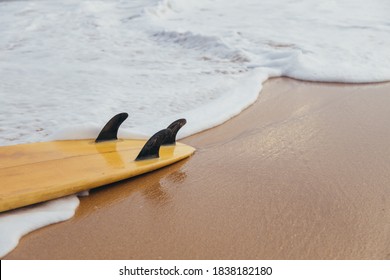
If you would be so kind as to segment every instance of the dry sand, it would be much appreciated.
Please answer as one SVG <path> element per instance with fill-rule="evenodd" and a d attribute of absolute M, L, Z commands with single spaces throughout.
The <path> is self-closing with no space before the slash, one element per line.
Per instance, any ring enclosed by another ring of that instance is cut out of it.
<path fill-rule="evenodd" d="M 258 101 L 237 117 L 220 126 L 181 141 L 197 148 L 196 154 L 189 159 L 158 171 L 93 191 L 89 197 L 81 198 L 81 204 L 74 219 L 35 231 L 22 239 L 18 247 L 5 258 L 12 259 L 390 259 L 390 83 L 363 85 L 353 85 L 310 83 L 281 78 L 268 80 Z"/>

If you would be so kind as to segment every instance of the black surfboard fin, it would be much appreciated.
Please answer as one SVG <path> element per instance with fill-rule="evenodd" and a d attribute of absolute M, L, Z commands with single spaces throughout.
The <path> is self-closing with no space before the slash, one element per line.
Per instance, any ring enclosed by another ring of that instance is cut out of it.
<path fill-rule="evenodd" d="M 157 158 L 159 157 L 159 153 L 160 147 L 165 139 L 165 138 L 169 137 L 172 133 L 172 131 L 168 128 L 166 129 L 161 130 L 155 134 L 147 141 L 135 160 L 137 161 L 142 160 L 148 159 Z"/>
<path fill-rule="evenodd" d="M 99 134 L 95 141 L 96 143 L 100 142 L 113 140 L 117 140 L 117 136 L 118 130 L 121 124 L 127 119 L 128 115 L 127 113 L 119 113 L 109 120 L 105 126 L 103 128 Z"/>
<path fill-rule="evenodd" d="M 176 136 L 178 132 L 186 123 L 186 119 L 178 119 L 169 125 L 168 128 L 169 129 L 172 131 L 171 135 L 165 138 L 162 145 L 175 145 L 176 143 Z"/>

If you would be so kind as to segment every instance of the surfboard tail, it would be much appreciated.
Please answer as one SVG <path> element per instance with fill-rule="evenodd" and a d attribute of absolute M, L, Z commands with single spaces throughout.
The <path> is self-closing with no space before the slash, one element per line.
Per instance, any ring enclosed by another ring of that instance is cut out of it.
<path fill-rule="evenodd" d="M 178 119 L 169 125 L 167 128 L 160 131 L 155 134 L 147 141 L 137 157 L 136 161 L 154 158 L 159 158 L 159 151 L 161 146 L 172 145 L 176 145 L 176 136 L 181 127 L 183 127 L 186 123 L 186 119 Z"/>
<path fill-rule="evenodd" d="M 160 131 L 155 134 L 147 141 L 135 160 L 137 161 L 159 157 L 159 150 L 162 145 L 167 146 L 176 144 L 176 137 L 178 132 L 186 123 L 186 119 L 178 119 L 170 124 L 167 128 Z M 96 139 L 95 138 L 95 143 L 117 140 L 117 136 L 120 125 L 128 118 L 128 113 L 119 113 L 110 119 L 103 128 Z"/>

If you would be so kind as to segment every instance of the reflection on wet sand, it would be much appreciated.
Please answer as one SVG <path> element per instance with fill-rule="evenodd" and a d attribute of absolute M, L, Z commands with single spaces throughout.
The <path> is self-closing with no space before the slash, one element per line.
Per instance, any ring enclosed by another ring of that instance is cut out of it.
<path fill-rule="evenodd" d="M 253 106 L 225 124 L 185 139 L 185 143 L 197 148 L 197 153 L 188 160 L 96 191 L 82 201 L 74 219 L 34 232 L 22 240 L 21 245 L 9 254 L 6 258 L 41 259 L 234 259 L 384 259 L 389 257 L 389 241 L 390 153 L 390 111 L 388 107 L 390 100 L 390 84 L 378 86 L 364 85 L 357 87 L 300 82 L 288 79 L 277 79 L 267 82 L 259 99 Z"/>
<path fill-rule="evenodd" d="M 89 196 L 80 198 L 81 202 L 78 211 L 76 212 L 75 219 L 90 214 L 94 211 L 112 206 L 124 200 L 131 200 L 132 196 L 139 194 L 149 202 L 156 205 L 166 204 L 169 200 L 169 193 L 164 185 L 165 181 L 178 184 L 184 183 L 187 174 L 182 170 L 188 160 L 186 159 L 169 166 L 168 166 L 156 171 L 146 174 L 138 176 L 119 182 L 114 183 L 97 189 L 91 190 Z M 142 184 L 143 180 L 147 180 L 147 184 Z"/>
<path fill-rule="evenodd" d="M 145 187 L 142 191 L 143 197 L 147 198 L 147 202 L 152 202 L 152 203 L 161 205 L 169 202 L 171 197 L 170 196 L 170 192 L 166 188 L 174 188 L 169 183 L 174 183 L 178 184 L 183 183 L 186 177 L 186 173 L 180 170 L 175 171 L 171 173 L 167 173 L 166 176 L 161 177 L 159 181 L 154 184 Z M 167 180 L 168 184 L 164 184 Z"/>

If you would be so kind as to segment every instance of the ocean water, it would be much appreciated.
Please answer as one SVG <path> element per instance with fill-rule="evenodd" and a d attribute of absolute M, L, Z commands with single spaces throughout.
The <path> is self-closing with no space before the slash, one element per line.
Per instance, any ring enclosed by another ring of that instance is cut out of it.
<path fill-rule="evenodd" d="M 384 0 L 365 1 L 361 0 L 318 1 L 302 0 L 247 0 L 233 1 L 211 0 L 138 0 L 98 1 L 68 0 L 0 1 L 0 146 L 44 140 L 94 137 L 109 118 L 119 112 L 128 112 L 130 116 L 121 128 L 120 137 L 146 137 L 166 126 L 175 119 L 184 117 L 188 121 L 178 137 L 184 137 L 225 122 L 253 103 L 261 93 L 262 85 L 268 78 L 282 76 L 311 81 L 355 83 L 390 81 L 390 1 Z M 0 215 L 0 230 L 13 238 L 0 237 L 0 248 L 7 248 L 8 240 L 15 239 L 37 227 L 52 223 L 70 217 L 43 219 L 31 218 L 15 227 L 13 211 Z M 60 205 L 68 204 L 76 210 L 78 203 L 65 203 L 75 197 L 57 201 Z M 57 211 L 54 202 L 44 206 L 46 214 L 53 207 L 53 214 Z M 30 215 L 29 209 L 24 209 L 23 215 Z M 0 250 L 3 255 L 11 249 Z"/>

